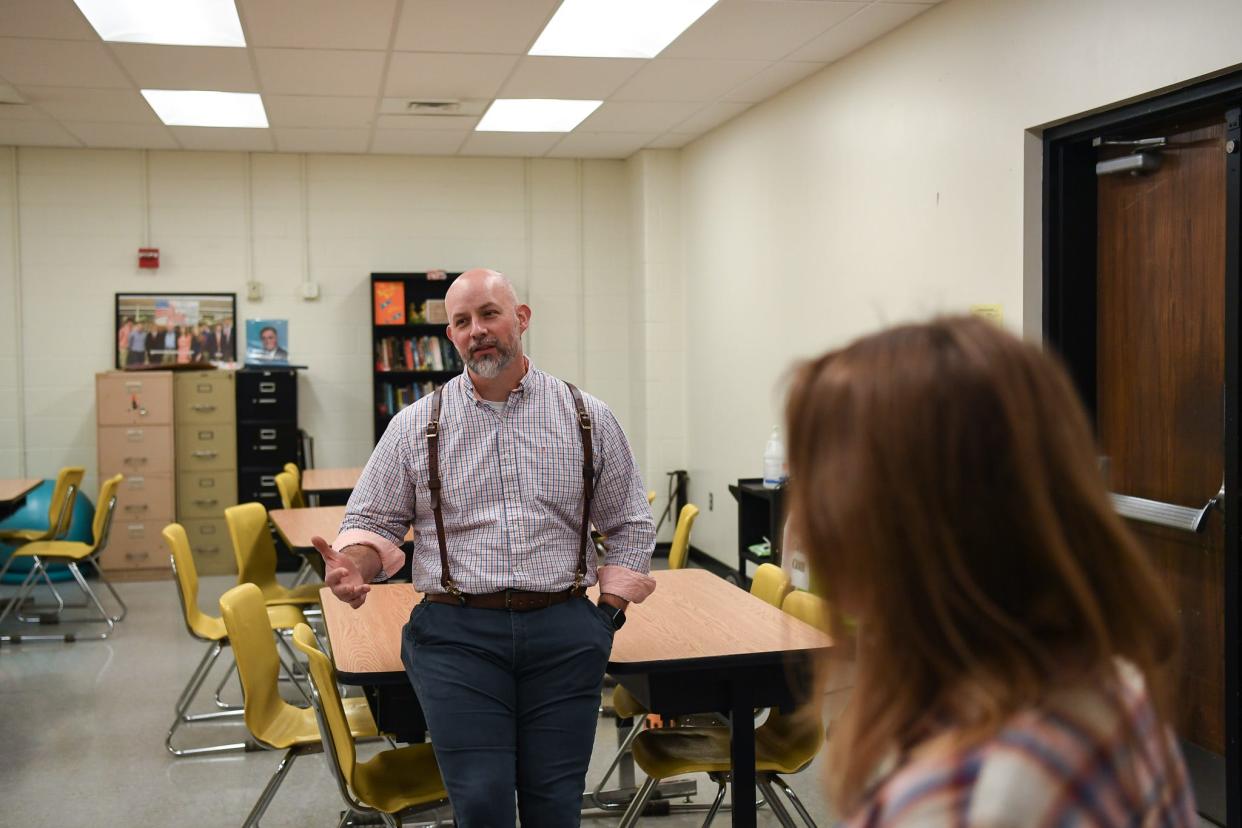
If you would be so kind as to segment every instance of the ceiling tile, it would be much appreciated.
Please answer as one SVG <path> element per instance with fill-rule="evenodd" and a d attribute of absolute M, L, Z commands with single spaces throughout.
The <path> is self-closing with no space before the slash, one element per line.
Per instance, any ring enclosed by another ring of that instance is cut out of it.
<path fill-rule="evenodd" d="M 369 128 L 374 118 L 375 98 L 350 97 L 264 95 L 263 101 L 270 125 L 274 127 L 340 127 Z"/>
<path fill-rule="evenodd" d="M 712 129 L 729 120 L 750 108 L 753 104 L 747 103 L 719 102 L 710 104 L 690 118 L 677 125 L 675 131 L 685 133 L 702 133 Z"/>
<path fill-rule="evenodd" d="M 270 129 L 257 129 L 194 127 L 171 127 L 174 136 L 183 147 L 190 150 L 229 151 L 272 151 L 275 147 Z"/>
<path fill-rule="evenodd" d="M 844 2 L 792 0 L 723 0 L 705 14 L 662 52 L 659 57 L 677 58 L 748 59 L 779 60 L 808 41 L 866 6 L 867 2 Z"/>
<path fill-rule="evenodd" d="M 663 148 L 681 148 L 699 136 L 698 134 L 690 133 L 668 133 L 650 142 L 646 147 L 650 149 Z"/>
<path fill-rule="evenodd" d="M 70 87 L 47 87 L 25 86 L 21 91 L 30 102 L 58 120 L 107 123 L 127 123 L 143 125 L 161 125 L 160 120 L 139 92 L 131 89 L 86 89 Z"/>
<path fill-rule="evenodd" d="M 204 90 L 238 92 L 257 92 L 258 88 L 247 49 L 221 47 L 177 46 L 117 43 L 109 45 L 117 59 L 141 89 Z"/>
<path fill-rule="evenodd" d="M 277 128 L 272 130 L 275 135 L 277 149 L 282 152 L 326 152 L 365 153 L 370 134 L 369 129 L 321 129 Z"/>
<path fill-rule="evenodd" d="M 759 61 L 710 60 L 678 60 L 658 58 L 649 62 L 612 96 L 613 100 L 674 101 L 710 101 L 716 99 L 769 66 L 769 62 Z"/>
<path fill-rule="evenodd" d="M 63 125 L 89 147 L 116 148 L 180 149 L 167 127 L 131 124 L 68 122 Z"/>
<path fill-rule="evenodd" d="M 521 55 L 526 53 L 559 4 L 559 0 L 430 0 L 405 0 L 393 48 L 398 50 L 417 51 L 487 53 Z"/>
<path fill-rule="evenodd" d="M 50 116 L 32 104 L 28 102 L 23 104 L 0 105 L 0 121 L 43 121 L 50 120 Z"/>
<path fill-rule="evenodd" d="M 336 50 L 311 50 L 257 48 L 252 50 L 256 58 L 260 79 L 260 88 L 263 93 L 299 95 L 331 95 L 362 96 L 378 94 L 386 55 L 379 52 Z"/>
<path fill-rule="evenodd" d="M 398 0 L 350 0 L 346 3 L 339 0 L 297 0 L 295 11 L 287 0 L 238 0 L 238 7 L 249 45 L 253 47 L 274 47 L 387 50 L 393 21 Z"/>
<path fill-rule="evenodd" d="M 397 129 L 399 130 L 376 130 L 371 146 L 371 152 L 393 154 L 443 155 L 454 155 L 469 133 L 464 131 L 424 130 Z"/>
<path fill-rule="evenodd" d="M 0 75 L 14 85 L 70 86 L 96 88 L 126 88 L 132 85 L 113 61 L 102 41 L 91 42 L 79 41 L 9 38 L 0 38 Z"/>
<path fill-rule="evenodd" d="M 85 40 L 96 41 L 98 36 L 74 3 L 69 0 L 3 0 L 0 4 L 0 31 L 9 36 L 22 37 Z"/>
<path fill-rule="evenodd" d="M 578 126 L 580 130 L 599 133 L 606 132 L 647 132 L 662 133 L 683 121 L 701 108 L 703 104 L 696 102 L 650 102 L 628 101 L 606 101 Z"/>
<path fill-rule="evenodd" d="M 823 68 L 826 64 L 820 63 L 787 61 L 774 64 L 732 90 L 723 96 L 722 100 L 736 102 L 756 103 L 771 97 L 784 89 Z"/>
<path fill-rule="evenodd" d="M 472 54 L 450 54 L 394 52 L 390 62 L 384 95 L 391 97 L 428 98 L 494 98 L 518 59 L 510 55 Z"/>
<path fill-rule="evenodd" d="M 657 137 L 657 133 L 652 132 L 632 133 L 596 133 L 575 131 L 569 134 L 551 150 L 547 153 L 547 157 L 592 158 L 627 158 Z"/>
<path fill-rule="evenodd" d="M 0 121 L 0 145 L 63 146 L 81 146 L 80 142 L 60 125 L 52 121 Z"/>
<path fill-rule="evenodd" d="M 645 65 L 645 61 L 628 59 L 525 56 L 520 59 L 516 69 L 501 90 L 501 97 L 518 98 L 605 99 Z"/>
<path fill-rule="evenodd" d="M 911 18 L 928 9 L 927 5 L 912 3 L 876 3 L 829 30 L 790 55 L 789 60 L 832 62 L 856 50 L 867 43 L 896 28 Z"/>
<path fill-rule="evenodd" d="M 477 156 L 510 156 L 541 157 L 564 137 L 564 133 L 525 133 L 473 132 L 460 149 L 459 154 Z"/>
<path fill-rule="evenodd" d="M 376 121 L 376 128 L 386 130 L 439 131 L 459 132 L 463 133 L 473 130 L 481 118 L 476 115 L 466 115 L 462 116 L 398 115 L 385 114 L 378 117 Z"/>

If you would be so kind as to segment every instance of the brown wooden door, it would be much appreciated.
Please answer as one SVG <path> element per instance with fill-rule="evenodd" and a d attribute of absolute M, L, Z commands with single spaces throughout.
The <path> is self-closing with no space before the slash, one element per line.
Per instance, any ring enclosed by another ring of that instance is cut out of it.
<path fill-rule="evenodd" d="M 1109 459 L 1109 481 L 1114 492 L 1187 507 L 1202 507 L 1222 486 L 1224 463 L 1226 184 L 1225 123 L 1222 116 L 1218 121 L 1156 130 L 1149 127 L 1141 137 L 1164 135 L 1172 146 L 1162 152 L 1162 166 L 1154 173 L 1105 175 L 1098 178 L 1097 423 L 1102 450 Z M 1213 512 L 1200 534 L 1131 520 L 1130 525 L 1147 546 L 1179 608 L 1183 633 L 1182 661 L 1176 686 L 1176 722 L 1181 738 L 1219 755 L 1225 752 L 1224 529 L 1220 512 Z M 1101 148 L 1100 160 L 1129 151 Z"/>

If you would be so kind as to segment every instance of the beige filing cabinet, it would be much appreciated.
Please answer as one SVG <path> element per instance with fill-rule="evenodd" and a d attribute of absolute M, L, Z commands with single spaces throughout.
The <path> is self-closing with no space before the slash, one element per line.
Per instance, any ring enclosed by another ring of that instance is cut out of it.
<path fill-rule="evenodd" d="M 185 527 L 198 571 L 202 575 L 236 573 L 235 560 L 223 513 L 225 508 L 237 503 L 235 374 L 231 370 L 182 371 L 175 374 L 175 403 L 177 490 L 177 520 Z"/>
<path fill-rule="evenodd" d="M 125 476 L 117 496 L 117 509 L 108 544 L 100 559 L 101 566 L 110 570 L 168 572 L 169 556 L 161 537 L 161 529 L 174 518 L 175 490 L 173 402 L 173 376 L 171 372 L 153 371 L 149 372 L 109 372 L 96 375 L 98 472 L 101 480 L 119 473 Z"/>

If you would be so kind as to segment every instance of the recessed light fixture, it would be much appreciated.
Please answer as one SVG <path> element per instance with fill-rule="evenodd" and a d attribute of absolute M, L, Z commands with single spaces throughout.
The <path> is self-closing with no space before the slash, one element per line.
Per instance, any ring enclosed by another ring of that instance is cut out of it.
<path fill-rule="evenodd" d="M 98 0 L 73 0 L 80 10 L 104 41 L 173 45 L 246 47 L 234 0 Z"/>
<path fill-rule="evenodd" d="M 718 0 L 564 0 L 530 50 L 529 55 L 549 56 L 653 58 L 715 4 Z"/>
<path fill-rule="evenodd" d="M 570 132 L 603 102 L 596 100 L 524 99 L 497 99 L 490 106 L 476 127 L 476 131 L 487 132 Z"/>
<path fill-rule="evenodd" d="M 164 124 L 171 126 L 224 127 L 245 128 L 268 128 L 268 123 L 260 95 L 256 93 L 239 93 L 211 91 L 153 90 L 143 89 L 142 94 Z"/>

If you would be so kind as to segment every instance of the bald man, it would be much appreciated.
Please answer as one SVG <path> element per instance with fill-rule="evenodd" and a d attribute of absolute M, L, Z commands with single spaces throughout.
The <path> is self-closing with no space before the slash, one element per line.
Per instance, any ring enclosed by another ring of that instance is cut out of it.
<path fill-rule="evenodd" d="M 369 585 L 399 571 L 405 559 L 399 547 L 409 524 L 415 531 L 412 571 L 416 588 L 427 597 L 414 608 L 403 631 L 402 660 L 423 708 L 458 827 L 507 825 L 578 826 L 586 772 L 592 750 L 602 681 L 615 630 L 623 624 L 628 603 L 642 601 L 655 587 L 648 570 L 656 536 L 642 483 L 629 443 L 608 406 L 573 386 L 538 370 L 523 353 L 522 338 L 533 315 L 502 273 L 478 268 L 461 274 L 446 292 L 447 332 L 467 370 L 395 416 L 364 469 L 334 544 L 314 539 L 327 564 L 325 581 L 339 599 L 357 608 L 366 600 Z M 609 537 L 609 552 L 599 567 L 588 533 L 591 523 Z M 602 592 L 598 606 L 585 598 L 585 588 L 598 580 Z"/>

